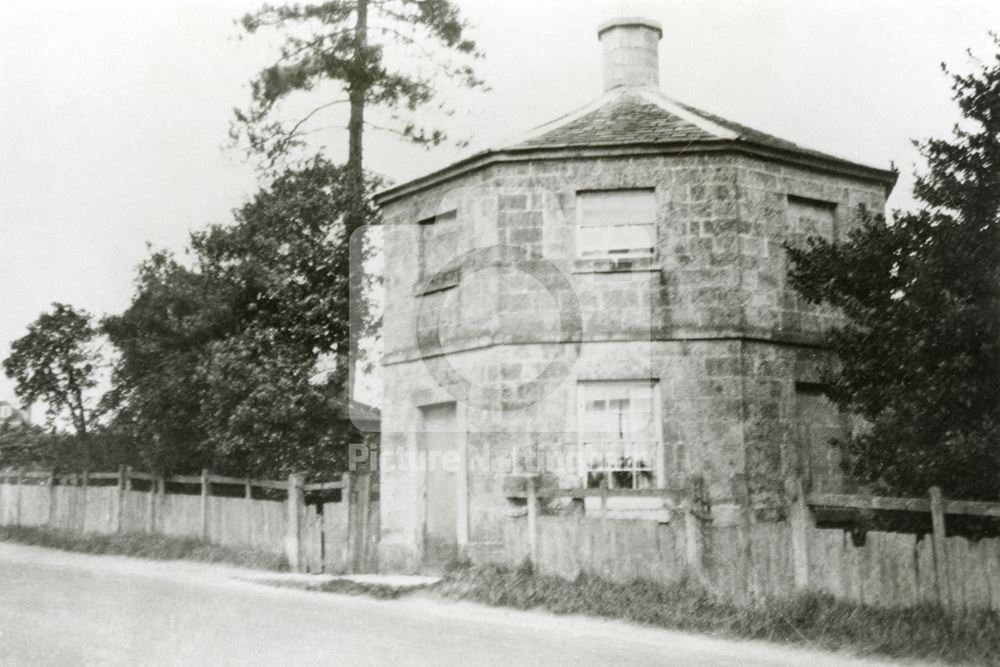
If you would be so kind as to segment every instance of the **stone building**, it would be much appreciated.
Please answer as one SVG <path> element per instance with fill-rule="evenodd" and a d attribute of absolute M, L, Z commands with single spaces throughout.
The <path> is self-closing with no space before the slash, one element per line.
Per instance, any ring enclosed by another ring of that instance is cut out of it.
<path fill-rule="evenodd" d="M 810 150 L 669 99 L 658 91 L 658 23 L 631 17 L 605 23 L 597 32 L 604 51 L 604 93 L 591 104 L 537 129 L 518 143 L 478 154 L 377 195 L 386 220 L 380 567 L 400 571 L 432 567 L 459 552 L 486 558 L 501 538 L 501 519 L 513 510 L 504 493 L 512 473 L 539 471 L 547 484 L 624 488 L 675 487 L 701 477 L 717 515 L 748 502 L 762 509 L 779 496 L 788 475 L 802 475 L 814 489 L 836 490 L 842 483 L 836 454 L 826 443 L 847 424 L 822 395 L 823 335 L 837 314 L 802 303 L 788 286 L 784 241 L 799 242 L 811 235 L 842 239 L 862 211 L 881 212 L 896 174 Z M 624 499 L 621 511 L 656 511 L 662 499 Z"/>

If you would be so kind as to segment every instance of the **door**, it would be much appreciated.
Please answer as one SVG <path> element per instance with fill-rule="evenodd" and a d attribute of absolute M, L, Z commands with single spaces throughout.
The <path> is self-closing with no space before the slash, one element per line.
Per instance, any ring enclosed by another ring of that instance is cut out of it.
<path fill-rule="evenodd" d="M 811 491 L 836 493 L 843 491 L 843 472 L 841 468 L 841 452 L 831 441 L 843 439 L 847 433 L 843 417 L 832 402 L 824 395 L 823 386 L 805 383 L 796 383 L 796 414 L 798 425 L 798 441 L 801 459 L 800 472 L 805 478 L 808 487 Z"/>
<path fill-rule="evenodd" d="M 458 449 L 461 440 L 456 417 L 456 408 L 454 402 L 422 408 L 422 431 L 418 435 L 424 472 L 424 569 L 439 572 L 458 556 L 458 503 L 460 458 Z"/>

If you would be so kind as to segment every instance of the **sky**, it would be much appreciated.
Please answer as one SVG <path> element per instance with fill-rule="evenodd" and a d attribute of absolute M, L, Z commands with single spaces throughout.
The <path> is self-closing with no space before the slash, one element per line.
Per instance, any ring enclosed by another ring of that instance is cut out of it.
<path fill-rule="evenodd" d="M 232 109 L 247 104 L 250 78 L 272 58 L 278 39 L 272 35 L 240 40 L 234 20 L 262 4 L 257 0 L 2 0 L 0 12 L 0 359 L 33 319 L 54 301 L 66 302 L 100 315 L 122 311 L 130 302 L 135 267 L 153 247 L 182 250 L 190 230 L 231 220 L 231 210 L 249 198 L 258 186 L 254 169 L 227 141 Z M 920 160 L 909 139 L 946 135 L 958 118 L 942 61 L 961 71 L 969 67 L 967 48 L 985 58 L 994 53 L 988 30 L 1000 30 L 1000 2 L 990 0 L 457 0 L 485 56 L 477 70 L 491 85 L 488 91 L 454 93 L 449 99 L 460 111 L 446 128 L 477 146 L 493 145 L 583 105 L 601 93 L 601 53 L 595 30 L 600 22 L 616 16 L 646 15 L 664 25 L 660 49 L 661 89 L 671 97 L 806 146 L 879 167 L 895 163 L 903 173 L 889 207 L 910 207 L 911 173 Z M 449 145 L 429 150 L 406 145 L 387 133 L 367 135 L 367 167 L 401 182 L 460 158 L 469 151 Z M 347 150 L 341 118 L 333 116 L 320 140 L 333 160 L 343 160 Z M 0 400 L 13 400 L 13 384 L 0 374 Z"/>

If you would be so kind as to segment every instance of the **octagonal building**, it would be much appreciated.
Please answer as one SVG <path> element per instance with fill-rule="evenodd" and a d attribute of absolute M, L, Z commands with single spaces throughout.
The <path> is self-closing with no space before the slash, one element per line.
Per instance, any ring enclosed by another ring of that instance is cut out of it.
<path fill-rule="evenodd" d="M 645 489 L 703 484 L 718 521 L 726 520 L 727 508 L 751 508 L 764 518 L 791 476 L 801 477 L 812 490 L 837 491 L 844 485 L 838 458 L 829 441 L 850 426 L 823 395 L 822 368 L 830 361 L 823 333 L 838 320 L 835 312 L 806 304 L 789 287 L 784 242 L 798 243 L 813 235 L 842 240 L 863 213 L 881 213 L 897 174 L 814 151 L 672 100 L 658 91 L 660 25 L 645 18 L 622 18 L 603 24 L 597 32 L 604 52 L 604 93 L 587 106 L 543 126 L 515 144 L 473 155 L 444 169 L 390 188 L 376 196 L 385 218 L 385 288 L 379 569 L 386 571 L 434 570 L 458 554 L 487 559 L 502 543 L 504 518 L 520 509 L 506 497 L 525 474 L 538 474 L 540 483 L 571 488 Z M 666 500 L 633 496 L 610 508 L 624 516 L 655 515 Z"/>

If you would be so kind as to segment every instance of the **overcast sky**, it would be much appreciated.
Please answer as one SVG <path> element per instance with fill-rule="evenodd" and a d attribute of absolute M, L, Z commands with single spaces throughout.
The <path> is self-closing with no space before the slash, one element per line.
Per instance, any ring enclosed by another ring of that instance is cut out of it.
<path fill-rule="evenodd" d="M 231 109 L 247 102 L 246 82 L 268 59 L 276 39 L 240 40 L 232 21 L 261 3 L 243 0 L 1 0 L 0 11 L 0 358 L 28 323 L 53 301 L 67 302 L 101 315 L 122 310 L 129 302 L 135 265 L 147 254 L 146 245 L 181 249 L 190 230 L 221 221 L 256 189 L 253 169 L 226 145 Z M 945 135 L 957 118 L 939 62 L 967 67 L 966 47 L 988 58 L 993 54 L 987 31 L 1000 29 L 1000 3 L 993 0 L 858 0 L 854 2 L 807 0 L 459 0 L 487 57 L 479 69 L 493 90 L 462 96 L 455 129 L 478 145 L 488 145 L 587 103 L 601 92 L 600 52 L 595 26 L 616 15 L 645 15 L 662 22 L 661 87 L 671 97 L 805 145 L 883 168 L 893 160 L 904 173 L 890 205 L 909 206 L 910 173 L 917 158 L 909 138 Z M 404 180 L 460 157 L 463 151 L 444 147 L 429 153 L 384 136 L 370 135 L 367 165 L 394 180 Z M 332 158 L 342 160 L 346 151 L 346 133 L 331 129 L 324 139 Z M 13 399 L 12 384 L 0 375 L 0 399 Z"/>

